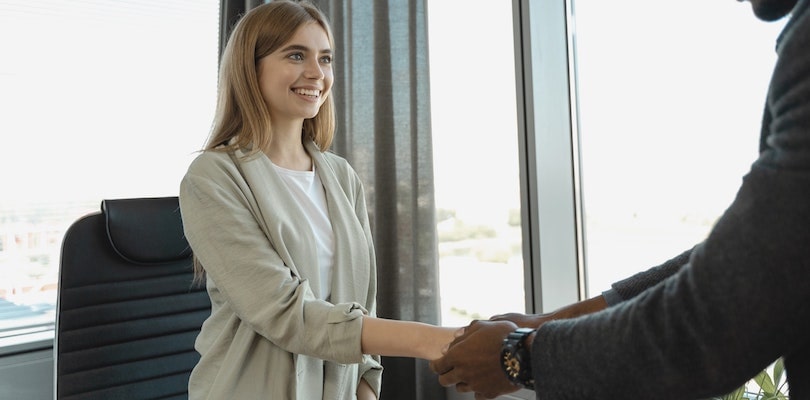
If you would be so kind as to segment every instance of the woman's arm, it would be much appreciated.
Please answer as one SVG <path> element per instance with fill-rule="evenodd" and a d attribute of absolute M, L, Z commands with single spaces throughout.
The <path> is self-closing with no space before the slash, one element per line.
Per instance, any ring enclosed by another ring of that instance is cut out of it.
<path fill-rule="evenodd" d="M 442 348 L 452 341 L 458 328 L 450 327 L 442 327 L 420 322 L 394 320 L 364 316 L 361 338 L 362 353 L 384 356 L 418 358 L 428 360 L 433 360 L 442 356 Z"/>
<path fill-rule="evenodd" d="M 365 379 L 361 379 L 357 389 L 356 396 L 357 394 L 357 400 L 378 400 L 378 398 L 374 391 L 369 384 Z"/>

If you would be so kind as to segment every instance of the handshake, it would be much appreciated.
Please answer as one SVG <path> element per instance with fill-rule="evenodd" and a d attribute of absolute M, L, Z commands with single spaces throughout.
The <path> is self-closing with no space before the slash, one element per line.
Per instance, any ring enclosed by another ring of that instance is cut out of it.
<path fill-rule="evenodd" d="M 460 392 L 475 392 L 475 399 L 490 399 L 525 388 L 534 390 L 534 378 L 531 372 L 531 348 L 537 329 L 550 320 L 572 318 L 601 310 L 608 306 L 601 296 L 594 298 L 570 305 L 548 314 L 529 315 L 516 313 L 497 315 L 488 320 L 475 320 L 466 327 L 455 330 L 453 340 L 442 348 L 440 357 L 430 360 L 430 368 L 438 375 L 439 383 L 446 387 L 453 386 Z"/>

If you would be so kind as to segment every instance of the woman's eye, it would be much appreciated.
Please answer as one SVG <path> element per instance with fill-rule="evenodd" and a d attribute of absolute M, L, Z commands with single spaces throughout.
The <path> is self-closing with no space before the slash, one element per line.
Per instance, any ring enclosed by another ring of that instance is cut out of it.
<path fill-rule="evenodd" d="M 333 60 L 332 56 L 324 56 L 322 57 L 321 58 L 321 63 L 326 64 L 331 64 Z"/>
<path fill-rule="evenodd" d="M 292 54 L 291 54 L 287 57 L 289 58 L 296 61 L 301 61 L 304 59 L 302 54 L 300 53 L 294 53 Z"/>

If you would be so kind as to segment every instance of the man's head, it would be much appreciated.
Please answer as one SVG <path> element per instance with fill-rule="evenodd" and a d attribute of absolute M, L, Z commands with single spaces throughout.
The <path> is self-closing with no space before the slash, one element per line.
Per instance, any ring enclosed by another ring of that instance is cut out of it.
<path fill-rule="evenodd" d="M 796 4 L 798 0 L 747 0 L 750 1 L 754 14 L 763 21 L 774 21 L 784 17 L 791 12 L 791 11 Z M 742 1 L 747 1 L 745 0 L 739 0 Z"/>

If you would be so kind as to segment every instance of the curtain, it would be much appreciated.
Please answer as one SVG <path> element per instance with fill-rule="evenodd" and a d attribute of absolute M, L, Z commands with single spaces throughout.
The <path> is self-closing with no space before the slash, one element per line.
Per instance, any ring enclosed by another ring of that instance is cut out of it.
<path fill-rule="evenodd" d="M 417 321 L 440 324 L 437 246 L 431 141 L 426 7 L 425 0 L 310 0 L 326 14 L 332 23 L 335 39 L 335 81 L 332 94 L 336 103 L 337 125 L 333 151 L 347 159 L 357 171 L 365 185 L 378 262 L 378 317 Z M 382 400 L 433 400 L 446 398 L 446 393 L 424 360 L 385 357 L 384 366 Z M 222 1 L 221 40 L 223 46 L 233 24 L 243 12 L 263 2 L 254 0 Z"/>
<path fill-rule="evenodd" d="M 220 29 L 219 54 L 221 55 L 224 49 L 233 26 L 245 11 L 264 3 L 264 0 L 220 0 Z"/>

